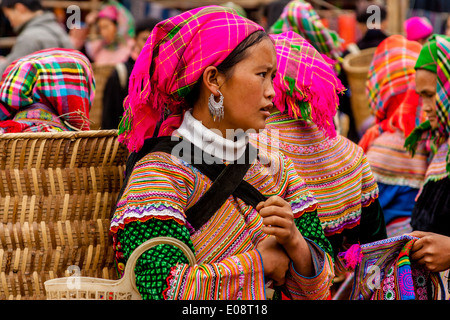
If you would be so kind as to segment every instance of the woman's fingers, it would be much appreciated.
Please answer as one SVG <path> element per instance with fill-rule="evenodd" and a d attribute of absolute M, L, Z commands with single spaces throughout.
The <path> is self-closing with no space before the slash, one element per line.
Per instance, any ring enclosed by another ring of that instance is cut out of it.
<path fill-rule="evenodd" d="M 290 221 L 282 217 L 275 215 L 270 215 L 268 216 L 263 218 L 263 224 L 266 226 L 270 226 L 284 228 L 290 228 L 292 224 L 292 221 Z"/>
<path fill-rule="evenodd" d="M 419 238 L 421 238 L 427 235 L 430 235 L 430 232 L 421 231 L 415 230 L 417 231 L 412 231 L 412 232 L 407 234 L 407 235 Z"/>
<path fill-rule="evenodd" d="M 264 207 L 273 206 L 277 206 L 281 207 L 288 206 L 290 207 L 289 203 L 282 198 L 278 196 L 271 196 L 271 197 L 267 199 L 264 203 Z"/>
<path fill-rule="evenodd" d="M 274 236 L 278 239 L 285 239 L 290 237 L 290 231 L 287 229 L 274 226 L 264 226 L 262 230 L 263 230 L 264 233 L 269 235 Z"/>

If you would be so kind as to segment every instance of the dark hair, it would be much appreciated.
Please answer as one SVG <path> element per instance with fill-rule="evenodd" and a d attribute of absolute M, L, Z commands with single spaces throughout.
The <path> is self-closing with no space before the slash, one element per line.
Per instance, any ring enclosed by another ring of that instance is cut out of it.
<path fill-rule="evenodd" d="M 365 24 L 368 20 L 373 14 L 373 12 L 371 11 L 367 12 L 367 10 L 370 6 L 374 5 L 380 8 L 380 21 L 384 21 L 385 20 L 387 16 L 387 12 L 385 7 L 384 6 L 374 2 L 369 2 L 361 5 L 358 5 L 356 9 L 356 18 L 357 22 Z"/>
<path fill-rule="evenodd" d="M 156 18 L 144 18 L 146 19 L 142 19 L 136 22 L 135 33 L 137 35 L 142 32 L 145 31 L 152 31 L 155 26 L 160 22 L 163 20 Z"/>
<path fill-rule="evenodd" d="M 267 19 L 267 25 L 266 29 L 268 29 L 278 20 L 282 13 L 284 9 L 288 4 L 291 0 L 279 0 L 277 1 L 271 2 L 264 6 L 263 9 L 263 14 Z"/>
<path fill-rule="evenodd" d="M 247 49 L 259 43 L 266 38 L 270 38 L 265 31 L 260 30 L 251 34 L 246 38 L 226 57 L 224 61 L 217 66 L 218 71 L 222 73 L 227 75 L 227 79 L 231 76 L 232 70 L 235 65 L 241 61 L 246 57 Z"/>
<path fill-rule="evenodd" d="M 13 8 L 17 3 L 21 3 L 31 11 L 33 12 L 44 9 L 43 8 L 40 0 L 2 0 L 0 3 L 0 7 Z"/>
<path fill-rule="evenodd" d="M 233 67 L 241 61 L 245 59 L 247 53 L 247 49 L 259 43 L 264 39 L 271 39 L 265 31 L 259 30 L 251 34 L 240 43 L 217 67 L 218 71 L 223 74 L 225 74 L 228 80 L 232 75 Z M 186 101 L 191 108 L 199 97 L 201 81 L 197 81 L 194 86 L 185 98 Z"/>

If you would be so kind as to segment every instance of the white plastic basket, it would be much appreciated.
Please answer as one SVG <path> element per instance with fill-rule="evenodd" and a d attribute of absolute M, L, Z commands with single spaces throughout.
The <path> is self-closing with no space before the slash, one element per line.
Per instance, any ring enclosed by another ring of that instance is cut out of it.
<path fill-rule="evenodd" d="M 188 259 L 190 266 L 196 265 L 196 260 L 194 255 L 187 245 L 177 239 L 169 237 L 157 237 L 146 241 L 133 251 L 126 264 L 123 277 L 118 280 L 113 280 L 89 277 L 73 276 L 53 279 L 49 280 L 44 283 L 47 300 L 141 300 L 141 296 L 136 287 L 134 270 L 138 259 L 144 252 L 155 246 L 162 244 L 167 244 L 176 246 L 183 252 Z"/>

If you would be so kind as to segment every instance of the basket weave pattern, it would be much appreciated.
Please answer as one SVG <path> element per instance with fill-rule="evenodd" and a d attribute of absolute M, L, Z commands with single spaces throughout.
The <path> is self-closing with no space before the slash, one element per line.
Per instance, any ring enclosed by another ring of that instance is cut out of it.
<path fill-rule="evenodd" d="M 0 135 L 0 299 L 46 299 L 44 284 L 45 280 L 72 275 L 67 272 L 69 265 L 79 269 L 79 275 L 114 280 L 116 276 L 112 245 L 109 235 L 110 214 L 113 209 L 122 184 L 127 154 L 126 148 L 117 142 L 117 130 L 95 130 L 82 132 L 37 133 L 13 133 Z"/>
<path fill-rule="evenodd" d="M 347 75 L 348 81 L 351 91 L 351 107 L 357 130 L 360 130 L 364 121 L 370 116 L 371 112 L 366 91 L 366 85 L 368 78 L 368 73 L 376 48 L 368 48 L 356 53 L 351 53 L 344 57 L 343 67 Z"/>
<path fill-rule="evenodd" d="M 92 66 L 96 84 L 95 96 L 90 111 L 90 118 L 91 122 L 92 122 L 90 126 L 91 130 L 98 130 L 102 129 L 103 98 L 105 87 L 109 77 L 112 73 L 114 71 L 115 65 L 98 65 L 93 62 Z"/>

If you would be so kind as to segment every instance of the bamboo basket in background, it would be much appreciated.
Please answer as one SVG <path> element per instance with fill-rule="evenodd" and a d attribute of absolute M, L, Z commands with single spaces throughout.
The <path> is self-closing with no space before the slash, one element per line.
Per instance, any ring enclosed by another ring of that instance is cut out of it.
<path fill-rule="evenodd" d="M 117 130 L 95 130 L 79 132 L 36 133 L 11 133 L 0 135 L 0 299 L 46 299 L 44 282 L 50 279 L 72 275 L 67 270 L 79 271 L 79 275 L 113 280 L 117 278 L 114 266 L 113 248 L 109 234 L 110 215 L 114 207 L 122 184 L 127 154 L 126 148 L 117 142 Z"/>
<path fill-rule="evenodd" d="M 92 66 L 93 71 L 96 84 L 95 96 L 91 108 L 89 117 L 91 121 L 90 126 L 91 130 L 98 130 L 102 129 L 103 100 L 104 92 L 105 87 L 109 77 L 112 73 L 116 65 L 100 65 L 93 63 Z"/>
<path fill-rule="evenodd" d="M 373 58 L 376 48 L 369 48 L 346 55 L 343 60 L 343 67 L 346 73 L 351 93 L 350 102 L 353 115 L 354 116 L 356 129 L 360 130 L 365 120 L 372 114 L 368 103 L 368 99 L 366 93 L 366 83 L 367 81 L 369 68 Z"/>

